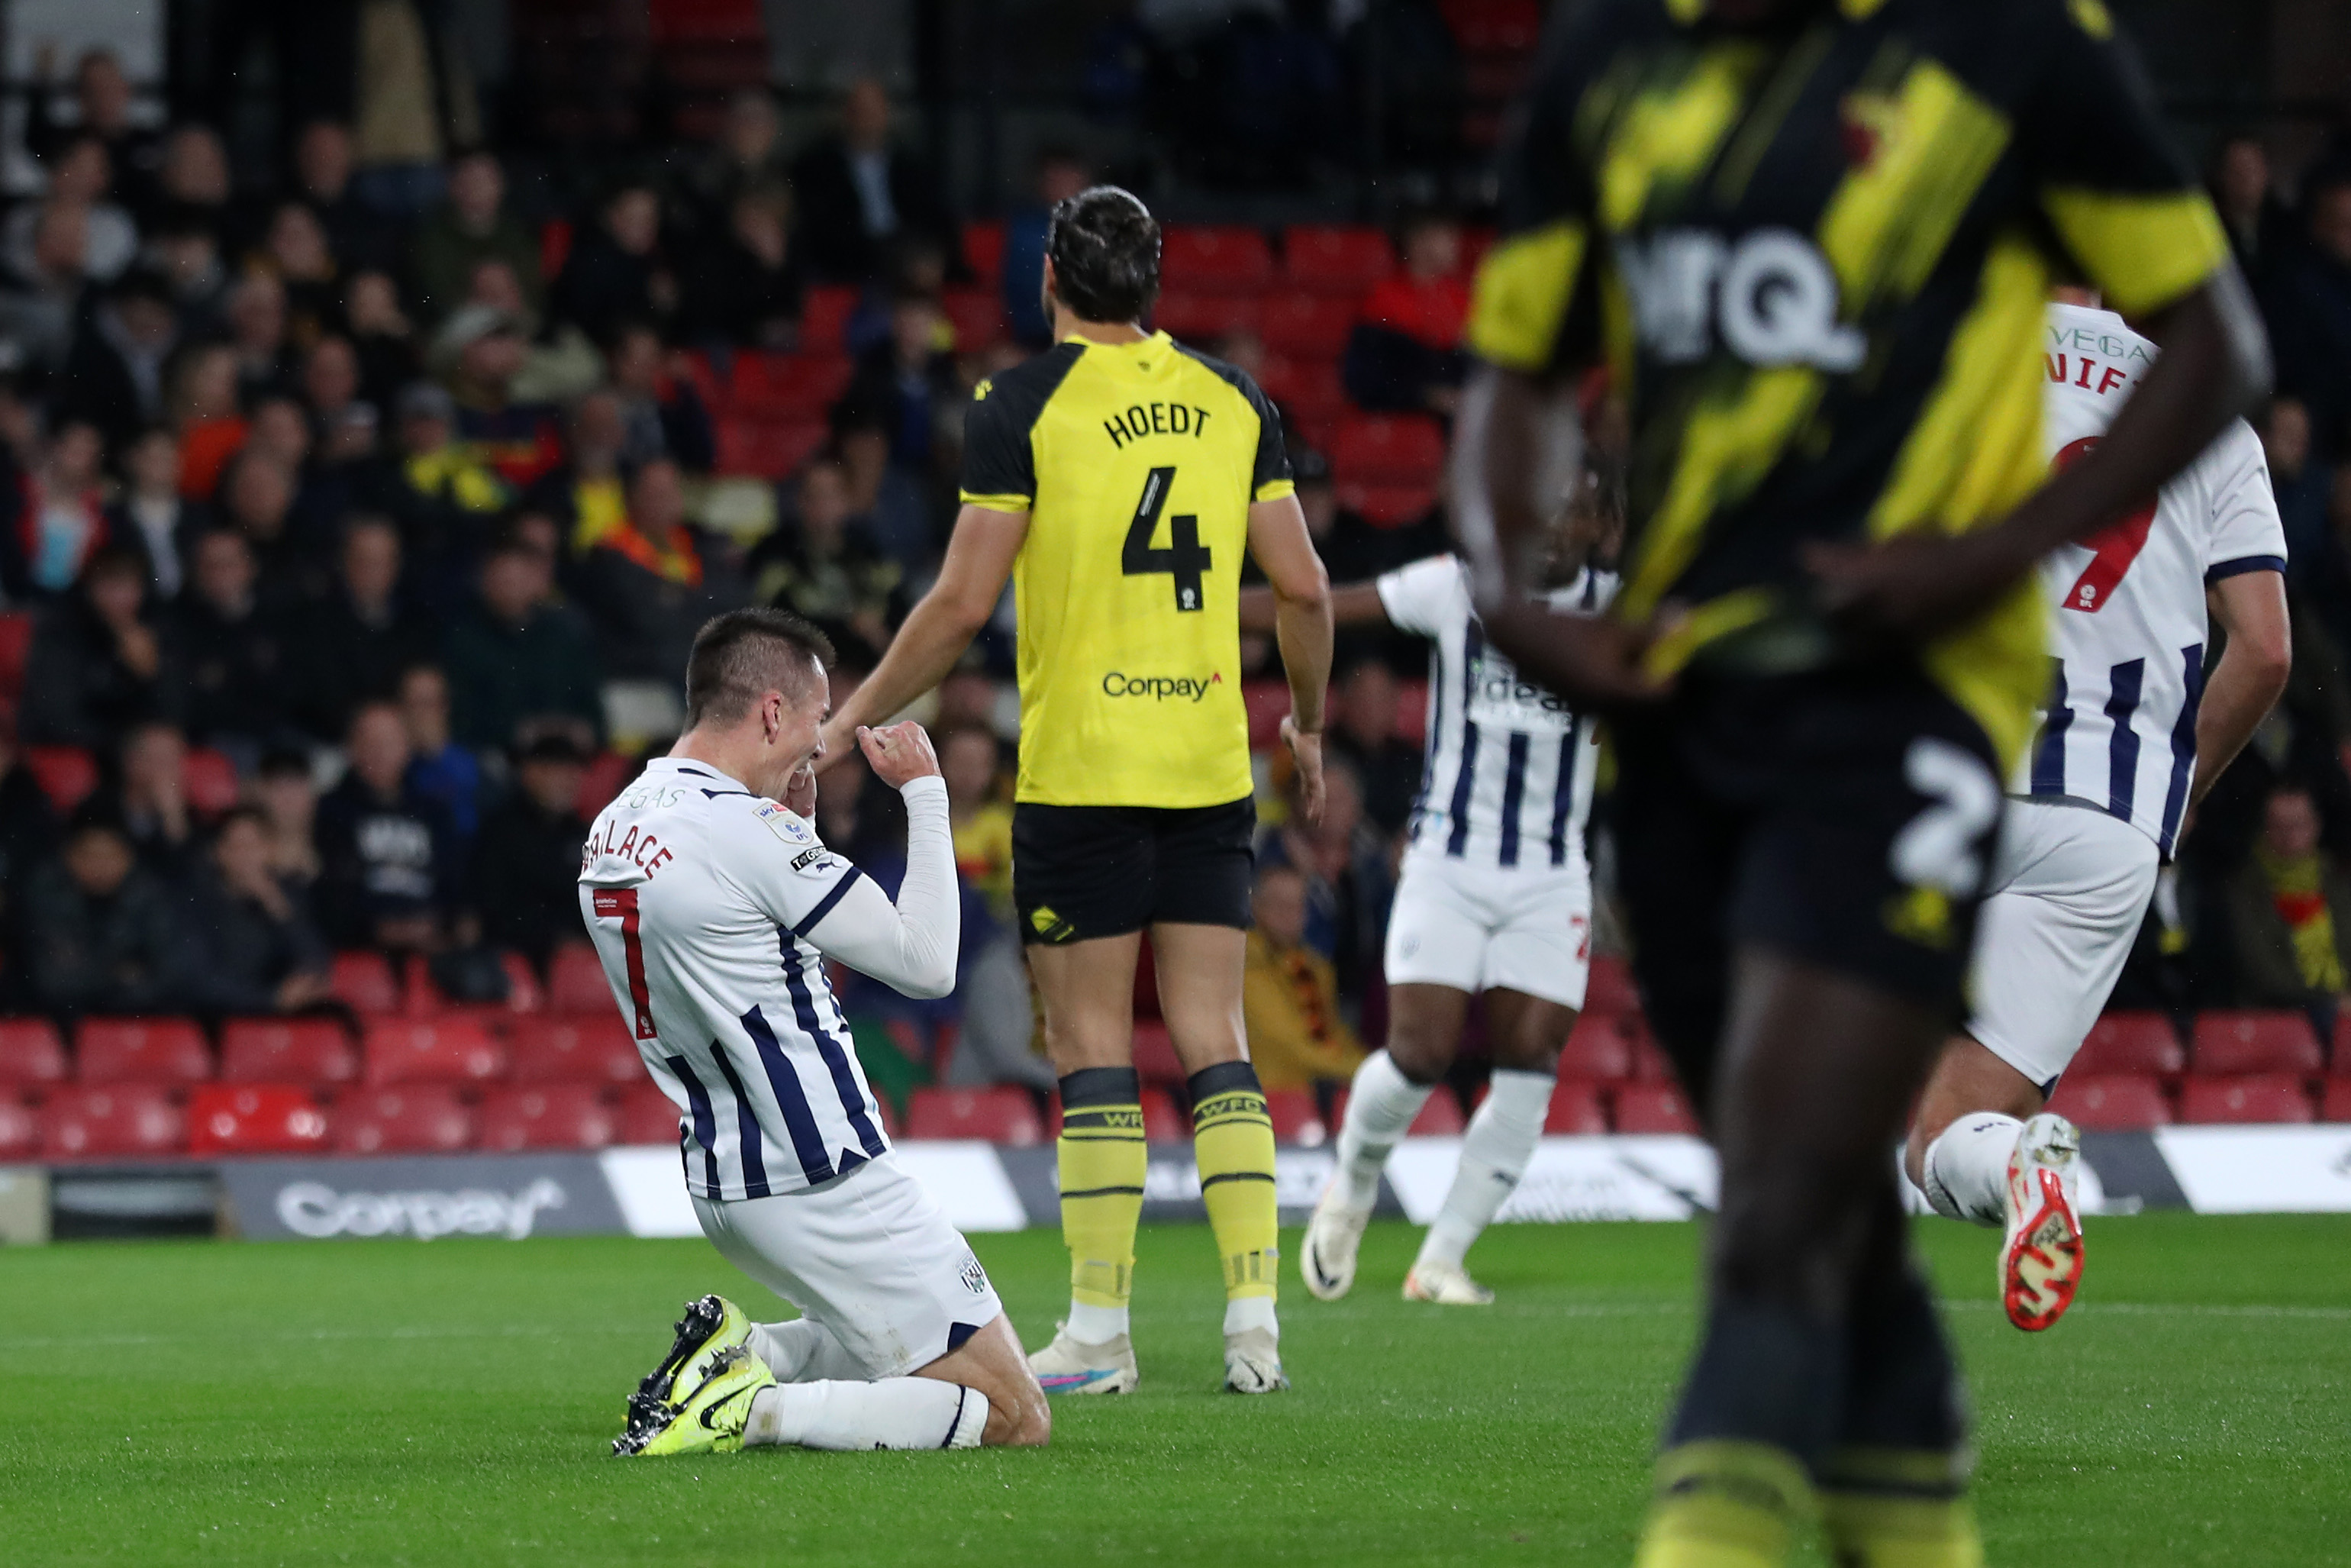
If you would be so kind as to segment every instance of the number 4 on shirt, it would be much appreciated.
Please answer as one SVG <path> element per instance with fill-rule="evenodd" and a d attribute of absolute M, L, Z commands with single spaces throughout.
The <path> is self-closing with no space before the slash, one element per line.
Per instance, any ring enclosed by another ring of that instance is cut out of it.
<path fill-rule="evenodd" d="M 2095 552 L 2092 560 L 2063 598 L 2061 608 L 2095 613 L 2104 606 L 2146 545 L 2157 511 L 2157 499 L 2150 499 L 2080 542 Z M 2062 473 L 2095 446 L 2098 439 L 2090 435 L 2071 443 L 2057 453 L 2053 467 Z"/>
<path fill-rule="evenodd" d="M 1122 570 L 1125 576 L 1173 574 L 1176 610 L 1180 612 L 1199 612 L 1204 606 L 1202 575 L 1212 567 L 1212 550 L 1200 546 L 1196 516 L 1181 514 L 1169 519 L 1170 548 L 1158 549 L 1150 544 L 1176 471 L 1172 465 L 1152 468 L 1123 547 Z"/>

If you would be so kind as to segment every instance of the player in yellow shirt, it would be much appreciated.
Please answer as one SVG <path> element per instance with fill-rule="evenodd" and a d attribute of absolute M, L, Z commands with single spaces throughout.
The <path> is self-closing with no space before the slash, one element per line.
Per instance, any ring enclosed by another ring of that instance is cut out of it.
<path fill-rule="evenodd" d="M 1226 1281 L 1226 1386 L 1252 1394 L 1285 1388 L 1275 1312 L 1277 1242 L 1271 1123 L 1244 1043 L 1241 998 L 1255 817 L 1238 650 L 1238 594 L 1244 550 L 1257 560 L 1278 597 L 1278 638 L 1293 699 L 1282 732 L 1298 762 L 1310 811 L 1320 811 L 1322 706 L 1332 639 L 1326 578 L 1295 497 L 1277 415 L 1249 376 L 1139 326 L 1158 291 L 1160 229 L 1140 200 L 1115 187 L 1092 187 L 1054 208 L 1043 288 L 1057 346 L 978 387 L 967 422 L 963 506 L 936 584 L 912 612 L 874 673 L 834 714 L 827 749 L 843 755 L 856 726 L 894 712 L 943 678 L 1014 581 L 1022 714 L 1013 839 L 1014 892 L 1065 1113 L 1059 1155 L 1063 1227 L 1073 1261 L 1070 1318 L 1031 1364 L 1050 1393 L 1125 1393 L 1139 1380 L 1126 1320 L 1146 1164 L 1131 1005 L 1143 931 L 1151 933 L 1163 1013 L 1189 1080 L 1198 1171 Z"/>

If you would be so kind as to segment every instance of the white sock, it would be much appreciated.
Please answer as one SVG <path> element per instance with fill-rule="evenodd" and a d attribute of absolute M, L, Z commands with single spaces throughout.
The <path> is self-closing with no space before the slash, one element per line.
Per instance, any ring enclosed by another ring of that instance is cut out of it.
<path fill-rule="evenodd" d="M 1228 1300 L 1222 1330 L 1228 1336 L 1257 1328 L 1280 1336 L 1275 1299 L 1270 1296 L 1252 1296 Z"/>
<path fill-rule="evenodd" d="M 1343 1185 L 1344 1200 L 1353 1207 L 1368 1208 L 1376 1201 L 1381 1173 L 1393 1148 L 1428 1099 L 1434 1086 L 1415 1085 L 1397 1068 L 1384 1049 L 1368 1056 L 1354 1075 L 1338 1141 L 1336 1180 Z"/>
<path fill-rule="evenodd" d="M 1542 1130 L 1555 1084 L 1553 1074 L 1498 1068 L 1492 1072 L 1489 1094 L 1468 1124 L 1455 1178 L 1419 1251 L 1419 1260 L 1460 1265 L 1468 1249 L 1520 1181 Z"/>
<path fill-rule="evenodd" d="M 1100 1345 L 1129 1333 L 1129 1308 L 1124 1305 L 1111 1307 L 1071 1301 L 1065 1326 L 1072 1338 L 1083 1343 Z"/>
<path fill-rule="evenodd" d="M 748 1341 L 749 1348 L 779 1382 L 797 1383 L 832 1379 L 857 1381 L 864 1378 L 865 1370 L 827 1329 L 811 1319 L 803 1318 L 788 1322 L 753 1325 Z"/>
<path fill-rule="evenodd" d="M 2005 1222 L 2007 1169 L 2022 1125 L 2015 1117 L 1982 1111 L 1958 1118 L 1928 1146 L 1923 1162 L 1923 1190 L 1936 1211 L 1948 1217 L 1998 1227 Z"/>
<path fill-rule="evenodd" d="M 989 1410 L 988 1399 L 975 1389 L 926 1377 L 901 1377 L 871 1382 L 831 1380 L 778 1385 L 761 1390 L 753 1399 L 743 1439 L 745 1447 L 785 1445 L 839 1451 L 978 1447 Z"/>

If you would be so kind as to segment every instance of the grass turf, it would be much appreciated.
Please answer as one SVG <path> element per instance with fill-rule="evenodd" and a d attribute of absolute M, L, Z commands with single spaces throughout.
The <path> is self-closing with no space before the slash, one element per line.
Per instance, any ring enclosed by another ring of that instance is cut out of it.
<path fill-rule="evenodd" d="M 699 1243 L 596 1240 L 70 1245 L 0 1255 L 0 1563 L 1626 1563 L 1654 1433 L 1688 1346 L 1697 1229 L 1682 1226 L 1500 1227 L 1471 1260 L 1502 1301 L 1486 1312 L 1405 1305 L 1395 1295 L 1415 1234 L 1384 1223 L 1367 1236 L 1362 1285 L 1344 1303 L 1314 1303 L 1286 1280 L 1285 1348 L 1295 1392 L 1250 1401 L 1220 1396 L 1216 1273 L 1205 1227 L 1145 1231 L 1135 1322 L 1145 1381 L 1134 1397 L 1058 1402 L 1052 1448 L 1022 1453 L 817 1455 L 793 1451 L 635 1463 L 605 1457 L 625 1393 L 664 1349 L 681 1298 L 721 1288 L 764 1312 L 771 1304 Z M 1992 1563 L 2304 1565 L 2351 1562 L 2351 1218 L 2148 1216 L 2094 1223 L 2085 1297 L 2057 1330 L 2035 1338 L 2009 1330 L 1991 1300 L 1990 1238 L 1936 1221 L 1921 1227 L 1974 1387 L 1982 1458 L 1978 1493 Z M 1020 1329 L 1040 1340 L 1064 1297 L 1058 1237 L 1034 1232 L 975 1239 Z"/>

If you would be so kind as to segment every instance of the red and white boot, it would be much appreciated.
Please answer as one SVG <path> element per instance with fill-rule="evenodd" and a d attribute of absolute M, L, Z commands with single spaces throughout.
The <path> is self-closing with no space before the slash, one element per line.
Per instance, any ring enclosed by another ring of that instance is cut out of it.
<path fill-rule="evenodd" d="M 2084 1239 L 2075 1203 L 2080 1137 L 2073 1124 L 2062 1116 L 2043 1112 L 2023 1124 L 2009 1163 L 2005 1195 L 2007 1214 L 2000 1269 L 2002 1304 L 2012 1324 L 2030 1333 L 2047 1329 L 2064 1314 L 2074 1298 L 2083 1269 Z"/>

